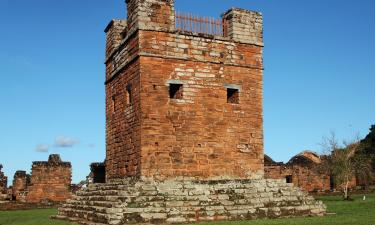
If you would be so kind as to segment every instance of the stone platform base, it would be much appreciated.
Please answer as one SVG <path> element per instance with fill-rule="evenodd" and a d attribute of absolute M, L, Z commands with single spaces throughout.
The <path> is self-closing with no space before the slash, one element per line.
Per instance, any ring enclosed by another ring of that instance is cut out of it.
<path fill-rule="evenodd" d="M 58 214 L 55 218 L 73 221 L 82 224 L 98 225 L 107 224 L 118 225 L 122 224 L 187 223 L 203 221 L 232 220 L 243 220 L 263 218 L 273 218 L 303 216 L 317 216 L 324 215 L 326 211 L 325 205 L 294 186 L 282 180 L 261 180 L 226 180 L 204 181 L 182 181 L 177 180 L 158 182 L 147 180 L 130 180 L 114 181 L 104 184 L 92 184 L 85 189 L 77 192 L 75 196 L 60 208 Z"/>

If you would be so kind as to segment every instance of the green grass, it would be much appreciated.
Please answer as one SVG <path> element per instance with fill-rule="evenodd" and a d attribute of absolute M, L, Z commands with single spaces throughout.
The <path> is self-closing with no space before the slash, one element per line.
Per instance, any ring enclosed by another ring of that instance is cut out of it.
<path fill-rule="evenodd" d="M 71 223 L 68 223 L 63 221 L 51 220 L 49 217 L 52 215 L 56 215 L 57 213 L 57 209 L 35 209 L 35 210 L 13 211 L 0 211 L 0 225 L 71 225 Z"/>
<path fill-rule="evenodd" d="M 315 217 L 269 220 L 246 221 L 234 222 L 224 222 L 200 223 L 200 225 L 280 225 L 355 225 L 375 225 L 375 194 L 371 194 L 366 196 L 366 201 L 362 200 L 363 195 L 358 195 L 354 196 L 355 201 L 350 202 L 342 201 L 341 196 L 328 196 L 320 197 L 319 199 L 324 201 L 328 208 L 328 212 L 333 212 L 337 214 L 321 217 Z M 70 223 L 48 219 L 52 215 L 56 215 L 57 209 L 44 209 L 42 210 L 14 211 L 0 212 L 0 225 L 72 225 Z"/>
<path fill-rule="evenodd" d="M 301 218 L 285 219 L 263 220 L 250 221 L 230 222 L 201 223 L 198 225 L 222 225 L 226 224 L 231 225 L 375 225 L 375 194 L 366 194 L 366 201 L 363 201 L 363 195 L 359 195 L 353 196 L 354 201 L 343 201 L 341 196 L 327 196 L 319 197 L 318 199 L 323 201 L 327 206 L 327 211 L 330 213 L 336 213 L 336 215 L 332 215 L 321 217 L 311 217 Z"/>

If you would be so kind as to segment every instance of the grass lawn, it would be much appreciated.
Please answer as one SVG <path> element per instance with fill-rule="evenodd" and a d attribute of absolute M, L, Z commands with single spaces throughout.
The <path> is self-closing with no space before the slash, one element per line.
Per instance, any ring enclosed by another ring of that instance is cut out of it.
<path fill-rule="evenodd" d="M 33 210 L 11 211 L 0 211 L 0 225 L 69 225 L 72 223 L 62 222 L 64 221 L 59 221 L 48 219 L 52 215 L 56 215 L 57 213 L 57 209 L 37 209 Z"/>
<path fill-rule="evenodd" d="M 227 222 L 200 223 L 200 225 L 222 225 L 226 224 L 231 225 L 304 225 L 375 225 L 375 194 L 371 194 L 366 196 L 366 201 L 362 201 L 363 195 L 354 196 L 355 201 L 347 202 L 342 201 L 340 196 L 336 196 L 320 197 L 326 204 L 328 208 L 328 212 L 333 212 L 337 214 L 323 217 L 296 218 L 290 219 L 263 220 L 251 221 Z M 57 213 L 56 209 L 42 210 L 14 211 L 6 212 L 0 212 L 0 225 L 68 225 L 72 223 L 51 220 L 48 217 Z"/>

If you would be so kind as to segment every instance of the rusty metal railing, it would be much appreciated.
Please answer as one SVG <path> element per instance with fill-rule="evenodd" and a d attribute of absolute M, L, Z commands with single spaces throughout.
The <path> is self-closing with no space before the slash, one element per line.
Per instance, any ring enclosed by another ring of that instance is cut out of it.
<path fill-rule="evenodd" d="M 189 13 L 185 13 L 177 12 L 175 14 L 176 31 L 182 31 L 196 33 L 200 33 L 204 34 L 213 35 L 224 36 L 226 32 L 227 27 L 227 23 L 221 19 L 217 19 L 210 17 L 202 17 L 193 15 Z"/>

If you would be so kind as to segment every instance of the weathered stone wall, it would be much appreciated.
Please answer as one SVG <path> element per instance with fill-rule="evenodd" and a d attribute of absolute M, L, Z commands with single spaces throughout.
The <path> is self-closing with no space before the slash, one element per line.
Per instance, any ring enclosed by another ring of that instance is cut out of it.
<path fill-rule="evenodd" d="M 39 162 L 33 162 L 32 168 L 31 181 L 28 189 L 27 202 L 32 203 L 36 203 L 48 200 L 48 201 L 59 202 L 65 201 L 66 199 L 70 198 L 71 194 L 70 185 L 71 187 L 71 177 L 72 171 L 70 162 L 62 162 L 59 155 L 50 155 L 47 162 L 43 161 Z"/>
<path fill-rule="evenodd" d="M 223 19 L 228 22 L 227 34 L 232 40 L 244 43 L 253 44 L 263 46 L 263 18 L 261 13 L 237 8 L 231 8 L 228 12 L 224 14 Z"/>
<path fill-rule="evenodd" d="M 254 178 L 263 176 L 263 156 L 261 88 L 262 80 L 260 70 L 255 70 L 250 68 L 190 61 L 149 57 L 141 57 L 141 70 L 147 75 L 141 80 L 142 88 L 141 92 L 142 124 L 142 175 L 148 177 L 156 175 L 162 177 L 189 176 L 205 178 L 215 177 Z M 183 83 L 183 99 L 169 99 L 167 80 L 177 80 Z M 239 85 L 240 89 L 239 104 L 231 104 L 227 102 L 227 95 L 226 84 Z"/>
<path fill-rule="evenodd" d="M 106 224 L 128 224 L 132 223 L 143 224 L 157 223 L 161 224 L 227 220 L 239 220 L 265 218 L 275 218 L 295 216 L 310 216 L 323 215 L 325 211 L 325 206 L 310 196 L 282 180 L 219 180 L 203 181 L 173 180 L 158 182 L 151 180 L 137 181 L 123 180 L 105 184 L 92 184 L 86 189 L 80 191 L 59 210 L 59 219 L 69 219 L 84 224 L 91 224 L 95 223 Z"/>
<path fill-rule="evenodd" d="M 265 171 L 265 177 L 269 179 L 285 179 L 304 190 L 311 192 L 316 191 L 328 191 L 337 189 L 341 189 L 334 183 L 334 179 L 328 171 L 323 168 L 322 164 L 322 160 L 316 153 L 305 151 L 291 158 L 287 164 L 275 162 L 267 156 L 265 156 L 269 159 L 264 161 Z M 356 179 L 354 178 L 350 181 L 349 186 L 351 188 L 356 188 Z"/>
<path fill-rule="evenodd" d="M 59 209 L 58 219 L 65 219 L 85 224 L 112 224 L 116 225 L 134 223 L 141 224 L 158 223 L 162 224 L 222 220 L 239 220 L 248 219 L 324 215 L 325 206 L 291 184 L 287 184 L 284 180 L 263 180 L 264 170 L 263 160 L 262 81 L 263 70 L 262 53 L 263 40 L 261 14 L 239 9 L 231 9 L 224 16 L 227 26 L 223 36 L 176 31 L 174 25 L 174 0 L 128 0 L 128 22 L 113 22 L 106 28 L 107 40 L 117 40 L 107 42 L 106 59 L 106 106 L 107 126 L 106 183 L 92 184 L 78 192 Z M 118 42 L 119 32 L 124 39 Z"/>
<path fill-rule="evenodd" d="M 110 56 L 113 51 L 117 48 L 118 48 L 122 41 L 123 41 L 124 35 L 127 35 L 124 32 L 127 26 L 127 21 L 121 20 L 112 20 L 109 24 L 105 30 L 106 34 L 106 56 Z"/>
<path fill-rule="evenodd" d="M 20 201 L 26 201 L 27 192 L 30 181 L 30 176 L 25 172 L 27 171 L 16 171 L 16 172 L 13 179 L 12 192 L 12 196 L 13 200 Z"/>
<path fill-rule="evenodd" d="M 0 201 L 4 200 L 8 197 L 7 192 L 8 187 L 7 186 L 8 182 L 7 178 L 2 171 L 3 166 L 2 165 L 1 163 L 0 166 Z"/>
<path fill-rule="evenodd" d="M 302 189 L 310 192 L 315 191 L 327 191 L 331 190 L 330 183 L 330 177 L 328 174 L 321 172 L 317 169 L 304 166 L 292 165 L 287 165 L 281 164 L 283 165 L 265 165 L 265 177 L 269 179 L 290 179 L 293 184 L 297 186 L 302 188 Z"/>
<path fill-rule="evenodd" d="M 292 176 L 292 180 L 293 184 L 305 190 L 310 192 L 315 191 L 328 191 L 331 189 L 330 184 L 330 178 L 329 174 L 314 168 L 302 166 L 294 165 L 288 168 L 290 169 Z"/>
<path fill-rule="evenodd" d="M 126 0 L 127 6 L 128 17 L 129 31 L 131 34 L 134 30 L 143 29 L 150 29 L 158 31 L 173 31 L 175 27 L 174 6 L 174 0 Z"/>
<path fill-rule="evenodd" d="M 8 182 L 7 178 L 2 171 L 3 166 L 4 165 L 0 164 L 0 194 L 5 194 L 7 191 L 7 182 Z"/>
<path fill-rule="evenodd" d="M 149 0 L 142 1 L 130 0 L 128 4 L 128 22 L 113 22 L 106 28 L 107 40 L 116 40 L 107 42 L 106 70 L 107 118 L 107 179 L 135 176 L 167 178 L 178 176 L 199 177 L 207 179 L 218 177 L 249 178 L 258 178 L 263 176 L 262 78 L 262 29 L 257 29 L 262 22 L 260 14 L 245 10 L 233 9 L 227 12 L 224 18 L 229 23 L 230 33 L 225 37 L 208 35 L 176 32 L 174 26 L 174 8 L 173 1 Z M 180 99 L 170 99 L 170 85 L 176 83 L 182 86 Z M 230 103 L 227 97 L 229 88 L 237 90 L 238 100 Z M 117 42 L 120 30 L 123 38 L 122 43 Z M 251 35 L 255 37 L 247 41 L 242 41 Z"/>
<path fill-rule="evenodd" d="M 141 168 L 140 161 L 141 142 L 140 101 L 140 92 L 139 59 L 136 59 L 135 61 L 127 66 L 126 70 L 124 70 L 109 83 L 106 86 L 106 113 L 107 117 L 106 130 L 107 133 L 106 138 L 106 173 L 107 179 L 119 178 L 129 176 L 139 176 Z M 131 102 L 127 102 L 128 97 L 129 98 Z M 129 88 L 131 92 L 127 92 Z"/>

